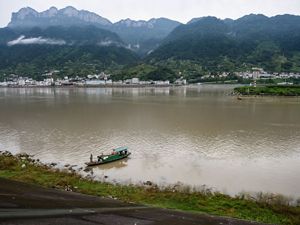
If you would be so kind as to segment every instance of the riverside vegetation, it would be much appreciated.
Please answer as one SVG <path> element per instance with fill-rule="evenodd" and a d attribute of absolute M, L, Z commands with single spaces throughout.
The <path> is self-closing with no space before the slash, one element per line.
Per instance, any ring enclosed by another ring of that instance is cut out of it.
<path fill-rule="evenodd" d="M 84 177 L 71 170 L 62 170 L 43 164 L 27 155 L 26 154 L 13 156 L 10 152 L 1 152 L 0 157 L 0 177 L 6 178 L 33 184 L 37 184 L 49 188 L 57 188 L 91 195 L 116 198 L 123 201 L 143 204 L 151 206 L 180 210 L 191 211 L 197 213 L 206 213 L 219 216 L 225 216 L 274 224 L 300 224 L 300 199 L 292 206 L 289 199 L 281 195 L 265 194 L 260 193 L 255 196 L 243 194 L 233 197 L 217 192 L 213 192 L 209 189 L 195 190 L 187 186 L 179 185 L 174 185 L 169 187 L 161 188 L 153 184 L 149 181 L 142 185 L 131 185 L 113 184 L 105 182 L 96 181 L 89 177 Z"/>
<path fill-rule="evenodd" d="M 237 87 L 234 89 L 234 93 L 235 92 L 242 95 L 263 95 L 282 96 L 300 96 L 300 86 L 283 86 L 275 85 L 272 85 L 268 86 L 260 86 L 256 87 L 250 86 L 252 87 L 247 86 L 241 87 Z"/>

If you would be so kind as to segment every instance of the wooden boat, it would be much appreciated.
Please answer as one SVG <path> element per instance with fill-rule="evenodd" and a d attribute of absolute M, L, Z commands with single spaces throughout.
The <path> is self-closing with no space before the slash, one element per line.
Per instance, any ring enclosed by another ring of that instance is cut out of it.
<path fill-rule="evenodd" d="M 97 156 L 97 160 L 95 161 L 94 162 L 91 158 L 90 162 L 88 162 L 84 163 L 88 166 L 94 166 L 103 164 L 112 162 L 123 159 L 128 157 L 131 153 L 129 152 L 127 147 L 118 147 L 120 148 L 113 149 L 112 153 L 107 155 L 101 155 Z"/>

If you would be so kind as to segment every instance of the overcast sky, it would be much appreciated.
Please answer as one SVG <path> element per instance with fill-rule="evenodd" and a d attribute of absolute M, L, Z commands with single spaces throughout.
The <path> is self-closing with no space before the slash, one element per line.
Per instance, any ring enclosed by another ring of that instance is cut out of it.
<path fill-rule="evenodd" d="M 20 8 L 29 6 L 39 11 L 43 11 L 47 9 L 51 6 L 55 6 L 59 9 L 70 5 L 78 9 L 83 9 L 92 11 L 114 22 L 127 18 L 136 19 L 148 19 L 152 18 L 165 17 L 179 21 L 184 23 L 195 17 L 207 16 L 208 15 L 215 16 L 221 18 L 238 18 L 244 15 L 252 13 L 261 13 L 270 16 L 281 14 L 293 14 L 300 15 L 300 0 L 0 0 L 0 27 L 6 26 L 10 20 L 11 13 L 19 10 Z"/>

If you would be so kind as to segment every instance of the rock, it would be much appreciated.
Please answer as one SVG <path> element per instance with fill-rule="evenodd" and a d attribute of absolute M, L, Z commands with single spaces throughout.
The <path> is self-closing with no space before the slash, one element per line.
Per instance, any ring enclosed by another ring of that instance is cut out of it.
<path fill-rule="evenodd" d="M 88 167 L 87 166 L 84 170 L 84 172 L 90 172 L 92 169 Z"/>
<path fill-rule="evenodd" d="M 91 181 L 95 180 L 94 179 L 94 176 L 90 175 L 88 175 L 84 178 Z"/>
<path fill-rule="evenodd" d="M 65 167 L 69 167 L 71 165 L 69 164 L 65 164 L 64 168 Z"/>
<path fill-rule="evenodd" d="M 72 186 L 65 186 L 64 190 L 65 188 L 65 191 L 71 191 L 72 192 L 73 191 L 71 187 Z"/>
<path fill-rule="evenodd" d="M 68 169 L 68 173 L 76 173 L 76 171 L 74 169 L 70 168 Z"/>
<path fill-rule="evenodd" d="M 24 164 L 22 164 L 21 168 L 25 168 L 27 166 Z"/>
<path fill-rule="evenodd" d="M 148 181 L 144 182 L 144 185 L 152 186 L 153 183 L 151 181 Z"/>
<path fill-rule="evenodd" d="M 103 177 L 106 179 L 109 177 L 106 175 Z"/>
<path fill-rule="evenodd" d="M 8 152 L 10 151 L 6 151 L 2 153 L 4 156 L 12 156 L 12 153 Z"/>
<path fill-rule="evenodd" d="M 57 165 L 57 163 L 51 163 L 50 166 L 53 167 Z"/>

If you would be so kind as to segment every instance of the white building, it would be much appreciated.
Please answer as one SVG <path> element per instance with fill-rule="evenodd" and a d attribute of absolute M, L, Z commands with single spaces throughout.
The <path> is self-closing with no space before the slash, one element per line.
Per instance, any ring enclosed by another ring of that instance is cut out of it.
<path fill-rule="evenodd" d="M 151 81 L 140 81 L 139 84 L 142 85 L 150 85 L 151 83 Z"/>
<path fill-rule="evenodd" d="M 139 78 L 132 78 L 131 81 L 132 84 L 139 84 Z"/>
<path fill-rule="evenodd" d="M 111 84 L 113 83 L 111 79 L 110 80 L 106 80 L 105 84 L 109 85 L 113 85 Z"/>
<path fill-rule="evenodd" d="M 30 85 L 28 86 L 32 85 L 35 85 L 36 83 L 36 81 L 31 78 L 27 78 L 25 81 L 25 85 Z"/>
<path fill-rule="evenodd" d="M 123 83 L 123 81 L 121 80 L 119 81 L 114 81 L 113 84 L 116 85 L 122 85 Z"/>
<path fill-rule="evenodd" d="M 54 79 L 52 78 L 46 78 L 48 79 L 44 79 L 43 84 L 44 82 L 44 86 L 52 86 L 50 85 L 54 84 Z"/>
<path fill-rule="evenodd" d="M 177 79 L 175 82 L 175 84 L 180 85 L 186 85 L 187 84 L 187 80 L 185 79 Z"/>
<path fill-rule="evenodd" d="M 132 79 L 127 79 L 123 82 L 126 84 L 132 84 Z"/>
<path fill-rule="evenodd" d="M 154 81 L 154 84 L 157 85 L 169 85 L 170 83 L 168 80 L 166 81 Z"/>
<path fill-rule="evenodd" d="M 25 86 L 25 79 L 21 78 L 17 80 L 19 81 L 16 83 L 20 86 Z"/>
<path fill-rule="evenodd" d="M 60 80 L 56 80 L 55 82 L 55 86 L 61 86 L 62 85 L 62 81 Z"/>
<path fill-rule="evenodd" d="M 8 86 L 8 83 L 6 82 L 0 82 L 0 86 L 4 87 Z"/>
<path fill-rule="evenodd" d="M 105 80 L 87 80 L 85 84 L 89 86 L 90 86 L 105 85 L 105 83 L 106 85 Z"/>

